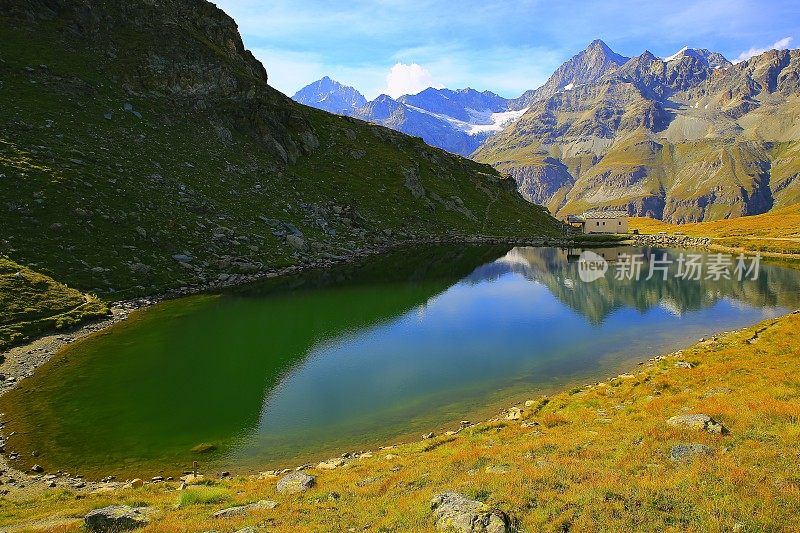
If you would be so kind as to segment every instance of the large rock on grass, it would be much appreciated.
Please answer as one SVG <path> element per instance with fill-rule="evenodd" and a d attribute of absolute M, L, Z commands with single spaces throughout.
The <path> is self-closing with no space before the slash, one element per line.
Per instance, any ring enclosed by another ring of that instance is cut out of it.
<path fill-rule="evenodd" d="M 85 516 L 84 521 L 87 530 L 93 532 L 110 533 L 114 532 L 129 531 L 144 527 L 149 523 L 146 514 L 142 512 L 142 509 L 125 506 L 110 506 L 104 508 L 96 509 L 90 512 Z"/>
<path fill-rule="evenodd" d="M 690 429 L 701 430 L 716 434 L 725 434 L 729 431 L 722 424 L 705 414 L 691 414 L 687 415 L 682 415 L 674 416 L 667 420 L 667 425 L 674 427 L 685 427 Z"/>
<path fill-rule="evenodd" d="M 490 508 L 481 502 L 472 500 L 461 494 L 454 492 L 446 492 L 437 495 L 431 501 L 431 508 L 434 512 L 437 529 L 444 531 L 455 531 L 461 533 L 504 533 L 513 531 L 510 520 L 504 512 Z"/>
<path fill-rule="evenodd" d="M 315 482 L 315 478 L 302 471 L 298 471 L 287 474 L 277 482 L 277 492 L 285 494 L 293 494 L 303 492 L 314 486 Z"/>

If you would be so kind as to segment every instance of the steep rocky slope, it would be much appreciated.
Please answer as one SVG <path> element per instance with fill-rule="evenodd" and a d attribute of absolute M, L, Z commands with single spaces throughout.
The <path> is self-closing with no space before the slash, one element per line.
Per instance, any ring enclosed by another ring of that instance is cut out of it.
<path fill-rule="evenodd" d="M 800 50 L 770 51 L 736 65 L 707 50 L 684 50 L 665 61 L 646 52 L 619 65 L 607 66 L 604 73 L 591 83 L 553 90 L 568 79 L 562 76 L 532 97 L 529 111 L 513 124 L 475 152 L 474 159 L 490 163 L 515 177 L 523 194 L 531 201 L 543 204 L 559 216 L 594 208 L 623 208 L 632 213 L 678 222 L 719 219 L 761 213 L 799 201 L 800 102 Z"/>
<path fill-rule="evenodd" d="M 529 236 L 559 232 L 559 226 L 540 209 L 523 201 L 513 184 L 489 167 L 444 152 L 392 130 L 301 106 L 269 87 L 266 69 L 244 48 L 234 21 L 211 3 L 201 0 L 137 0 L 126 2 L 71 0 L 8 0 L 0 17 L 0 253 L 81 290 L 122 298 L 315 259 L 339 257 L 375 244 L 418 238 L 483 234 Z"/>

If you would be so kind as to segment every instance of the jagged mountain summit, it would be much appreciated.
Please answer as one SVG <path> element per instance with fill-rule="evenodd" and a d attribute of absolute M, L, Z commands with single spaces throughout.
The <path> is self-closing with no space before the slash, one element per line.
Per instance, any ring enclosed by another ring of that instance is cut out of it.
<path fill-rule="evenodd" d="M 321 79 L 303 88 L 292 97 L 297 102 L 313 107 L 338 114 L 352 116 L 351 111 L 366 105 L 367 101 L 365 97 L 353 87 L 344 85 L 326 76 Z"/>
<path fill-rule="evenodd" d="M 544 85 L 534 90 L 527 91 L 512 102 L 511 107 L 515 109 L 522 109 L 527 107 L 533 102 L 544 99 L 564 90 L 571 90 L 578 86 L 594 83 L 603 76 L 614 71 L 630 59 L 611 50 L 606 43 L 598 39 L 590 43 L 588 47 L 568 60 L 555 71 Z"/>
<path fill-rule="evenodd" d="M 717 52 L 713 52 L 707 49 L 699 49 L 684 47 L 674 54 L 663 59 L 663 61 L 668 63 L 674 61 L 678 61 L 684 57 L 692 57 L 702 62 L 707 66 L 714 69 L 719 68 L 728 68 L 733 64 L 721 54 Z"/>
<path fill-rule="evenodd" d="M 490 137 L 511 124 L 525 113 L 529 104 L 565 90 L 591 83 L 625 63 L 629 59 L 611 50 L 602 40 L 595 40 L 584 50 L 562 65 L 541 88 L 528 91 L 516 99 L 506 99 L 490 91 L 480 92 L 470 88 L 456 90 L 429 88 L 419 93 L 394 99 L 387 95 L 381 95 L 372 102 L 366 102 L 357 90 L 325 77 L 304 87 L 292 97 L 295 101 L 314 107 L 339 114 L 356 117 L 386 126 L 423 139 L 429 144 L 465 156 L 470 155 Z"/>

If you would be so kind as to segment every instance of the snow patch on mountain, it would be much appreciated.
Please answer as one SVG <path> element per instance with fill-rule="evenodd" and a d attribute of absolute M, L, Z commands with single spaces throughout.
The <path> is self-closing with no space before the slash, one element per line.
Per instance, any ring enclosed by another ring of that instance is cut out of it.
<path fill-rule="evenodd" d="M 422 108 L 406 104 L 409 108 L 421 113 L 429 115 L 446 122 L 456 129 L 464 132 L 470 135 L 493 134 L 500 131 L 518 119 L 526 112 L 528 108 L 518 110 L 499 112 L 494 112 L 490 110 L 480 111 L 468 108 L 466 110 L 470 117 L 470 121 L 464 121 L 445 115 L 431 112 Z"/>
<path fill-rule="evenodd" d="M 684 47 L 674 54 L 666 58 L 664 58 L 664 62 L 668 62 L 676 60 L 680 58 L 689 48 L 685 45 Z"/>
<path fill-rule="evenodd" d="M 680 60 L 687 57 L 697 60 L 703 63 L 708 67 L 713 69 L 722 68 L 726 68 L 732 64 L 722 54 L 705 49 L 700 49 L 694 48 L 684 47 L 674 54 L 662 60 L 667 63 Z"/>

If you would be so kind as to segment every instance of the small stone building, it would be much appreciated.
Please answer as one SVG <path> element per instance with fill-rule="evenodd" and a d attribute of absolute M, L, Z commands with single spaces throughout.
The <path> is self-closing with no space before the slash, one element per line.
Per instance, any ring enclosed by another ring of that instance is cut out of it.
<path fill-rule="evenodd" d="M 624 211 L 588 211 L 580 215 L 571 215 L 566 218 L 566 223 L 576 228 L 580 228 L 582 232 L 587 234 L 600 233 L 628 233 L 628 213 Z"/>

